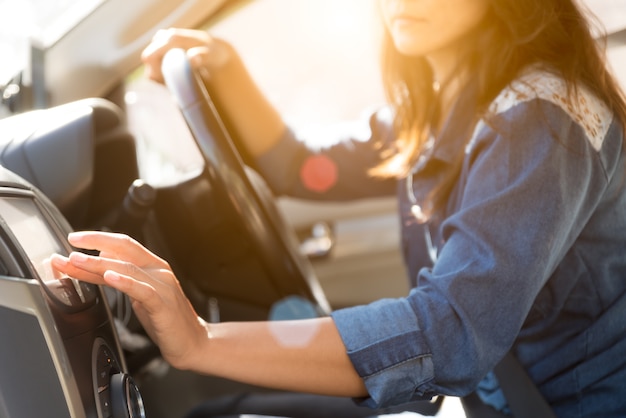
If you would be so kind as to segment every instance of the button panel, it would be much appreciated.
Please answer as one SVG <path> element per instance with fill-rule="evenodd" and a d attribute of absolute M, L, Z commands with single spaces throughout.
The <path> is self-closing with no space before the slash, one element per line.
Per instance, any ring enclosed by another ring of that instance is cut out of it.
<path fill-rule="evenodd" d="M 93 371 L 95 396 L 98 404 L 98 414 L 100 418 L 112 418 L 113 416 L 111 401 L 110 381 L 112 376 L 121 372 L 121 368 L 113 352 L 103 339 L 97 338 L 94 347 Z"/>

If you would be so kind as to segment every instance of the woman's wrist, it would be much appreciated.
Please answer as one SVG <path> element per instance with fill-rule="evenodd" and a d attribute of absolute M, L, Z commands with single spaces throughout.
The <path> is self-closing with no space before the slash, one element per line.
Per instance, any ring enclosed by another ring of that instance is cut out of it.
<path fill-rule="evenodd" d="M 208 351 L 210 336 L 210 324 L 198 316 L 197 323 L 194 327 L 192 335 L 188 340 L 186 349 L 180 350 L 181 354 L 174 357 L 166 358 L 169 364 L 179 370 L 186 370 L 206 373 L 206 360 L 210 358 Z"/>

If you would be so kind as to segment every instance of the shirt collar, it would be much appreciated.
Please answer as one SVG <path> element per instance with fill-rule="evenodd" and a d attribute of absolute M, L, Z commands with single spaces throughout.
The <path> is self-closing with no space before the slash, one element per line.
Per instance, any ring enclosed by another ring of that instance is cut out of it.
<path fill-rule="evenodd" d="M 477 92 L 476 83 L 469 83 L 463 90 L 453 106 L 451 111 L 445 121 L 439 134 L 435 137 L 432 153 L 428 159 L 436 159 L 444 163 L 451 164 L 454 162 L 459 152 L 463 152 L 468 136 L 473 130 L 474 124 L 476 97 Z"/>

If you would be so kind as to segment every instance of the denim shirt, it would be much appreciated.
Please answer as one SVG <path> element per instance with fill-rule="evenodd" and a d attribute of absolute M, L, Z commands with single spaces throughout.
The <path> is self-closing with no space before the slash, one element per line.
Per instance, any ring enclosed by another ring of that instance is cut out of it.
<path fill-rule="evenodd" d="M 512 350 L 557 414 L 564 417 L 626 417 L 626 177 L 622 126 L 614 119 L 611 111 L 582 85 L 568 102 L 564 81 L 550 74 L 533 70 L 517 80 L 494 100 L 486 117 L 474 123 L 460 100 L 432 146 L 417 163 L 411 180 L 381 180 L 367 175 L 367 169 L 381 161 L 381 146 L 393 140 L 387 112 L 376 113 L 369 120 L 371 136 L 366 142 L 348 138 L 330 147 L 314 151 L 307 148 L 289 131 L 277 146 L 259 159 L 259 169 L 276 193 L 314 199 L 338 200 L 397 193 L 402 227 L 402 244 L 412 289 L 406 297 L 337 310 L 332 315 L 354 367 L 365 383 L 369 396 L 361 401 L 368 406 L 381 407 L 439 395 L 463 396 L 475 390 L 486 403 L 506 412 L 506 401 L 491 370 L 508 351 Z M 411 209 L 419 202 L 459 153 L 464 152 L 461 172 L 444 212 L 427 223 L 418 222 Z M 316 175 L 323 187 L 310 187 Z"/>

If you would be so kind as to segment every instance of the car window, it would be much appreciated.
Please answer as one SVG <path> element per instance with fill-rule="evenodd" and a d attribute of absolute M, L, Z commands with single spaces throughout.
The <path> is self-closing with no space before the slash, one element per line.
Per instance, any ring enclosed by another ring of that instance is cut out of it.
<path fill-rule="evenodd" d="M 290 124 L 301 128 L 358 118 L 366 107 L 381 103 L 383 99 L 378 63 L 380 30 L 377 13 L 376 2 L 372 0 L 265 0 L 252 2 L 206 28 L 213 34 L 227 39 L 237 48 L 256 81 Z"/>

